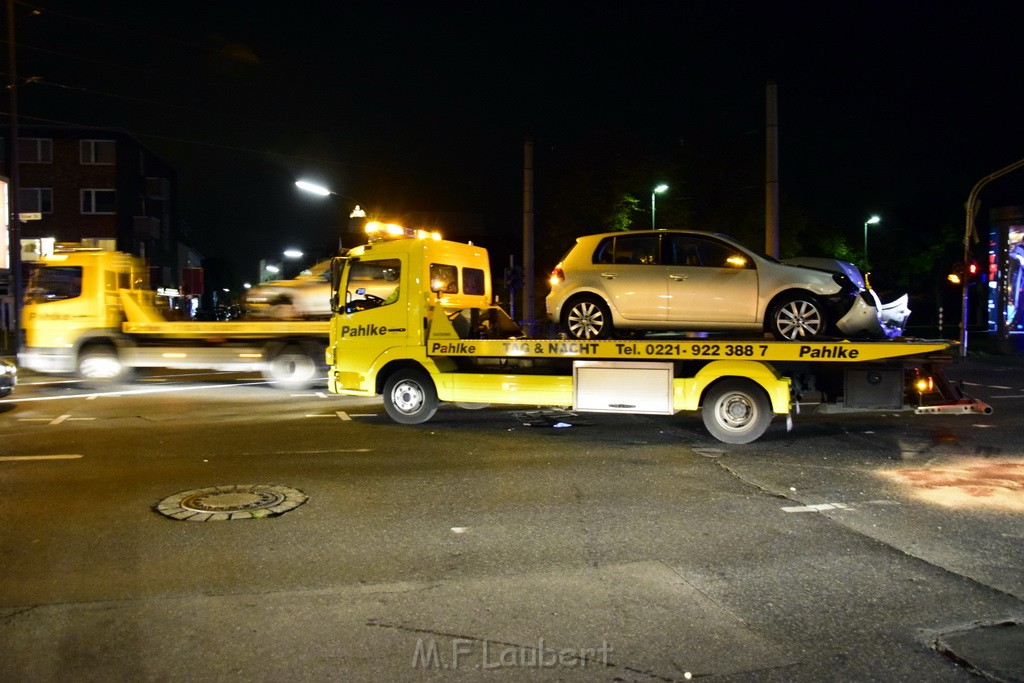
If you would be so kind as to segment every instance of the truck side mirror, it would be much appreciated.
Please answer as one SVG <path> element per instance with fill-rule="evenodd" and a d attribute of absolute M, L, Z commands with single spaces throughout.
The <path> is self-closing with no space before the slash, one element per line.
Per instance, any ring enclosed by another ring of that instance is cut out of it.
<path fill-rule="evenodd" d="M 342 276 L 347 258 L 335 258 L 331 259 L 331 294 L 330 305 L 332 312 L 338 312 L 340 304 L 340 298 L 339 293 Z"/>

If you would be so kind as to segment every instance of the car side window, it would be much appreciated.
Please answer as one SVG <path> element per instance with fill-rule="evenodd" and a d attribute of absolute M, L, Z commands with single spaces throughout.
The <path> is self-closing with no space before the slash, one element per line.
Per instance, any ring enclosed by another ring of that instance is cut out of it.
<path fill-rule="evenodd" d="M 650 234 L 634 235 L 615 236 L 615 250 L 614 263 L 622 264 L 656 265 L 660 262 L 659 253 L 659 236 Z"/>
<path fill-rule="evenodd" d="M 614 237 L 610 237 L 602 240 L 594 251 L 592 262 L 595 264 L 612 264 L 615 262 L 614 257 Z M 561 260 L 564 261 L 565 257 Z"/>
<path fill-rule="evenodd" d="M 753 262 L 743 254 L 726 244 L 699 236 L 687 235 L 668 235 L 665 251 L 665 259 L 668 264 L 680 266 L 741 269 L 754 267 Z"/>
<path fill-rule="evenodd" d="M 746 269 L 754 268 L 754 262 L 741 252 L 724 243 L 708 239 L 700 239 L 698 248 L 700 252 L 702 265 L 715 268 Z"/>
<path fill-rule="evenodd" d="M 686 235 L 671 234 L 667 236 L 664 258 L 665 263 L 669 265 L 694 267 L 702 265 L 698 242 L 694 237 Z"/>

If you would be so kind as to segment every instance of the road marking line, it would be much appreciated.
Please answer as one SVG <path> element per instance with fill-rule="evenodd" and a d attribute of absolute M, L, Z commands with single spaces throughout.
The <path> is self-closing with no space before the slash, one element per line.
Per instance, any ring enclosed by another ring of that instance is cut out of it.
<path fill-rule="evenodd" d="M 306 414 L 305 417 L 310 418 L 331 418 L 335 417 L 334 415 L 330 414 Z"/>
<path fill-rule="evenodd" d="M 989 398 L 993 399 L 1001 399 L 1020 398 L 1024 398 L 1024 394 L 1018 394 L 1014 395 L 994 395 Z"/>
<path fill-rule="evenodd" d="M 84 456 L 80 454 L 60 454 L 56 455 L 19 456 L 0 456 L 0 461 L 24 461 L 47 460 L 58 460 L 79 459 Z"/>
<path fill-rule="evenodd" d="M 341 420 L 346 421 L 350 421 L 353 419 L 344 411 L 336 411 L 336 414 Z"/>
<path fill-rule="evenodd" d="M 328 398 L 327 394 L 321 391 L 322 392 L 316 392 L 316 396 L 320 398 L 324 399 Z"/>
<path fill-rule="evenodd" d="M 92 417 L 71 417 L 70 414 L 65 414 L 54 418 L 18 418 L 18 421 L 25 421 L 46 422 L 51 425 L 56 425 L 66 421 L 91 421 L 97 419 Z"/>
<path fill-rule="evenodd" d="M 238 384 L 219 384 L 206 386 L 168 386 L 104 393 L 75 394 L 75 395 L 47 397 L 12 398 L 0 400 L 0 404 L 13 403 L 25 403 L 35 401 L 47 401 L 80 398 L 88 398 L 92 396 L 106 396 L 119 397 L 127 395 L 134 395 L 168 393 L 186 391 L 198 391 L 214 389 L 236 388 Z M 266 381 L 250 381 L 246 385 L 251 386 L 268 385 L 273 383 Z"/>
<path fill-rule="evenodd" d="M 351 414 L 350 417 L 375 417 L 378 415 L 374 413 L 375 414 Z"/>
<path fill-rule="evenodd" d="M 795 506 L 782 507 L 781 509 L 785 512 L 816 512 L 834 509 L 842 509 L 844 510 L 851 509 L 848 505 L 841 503 L 824 503 L 822 504 L 818 504 Z"/>

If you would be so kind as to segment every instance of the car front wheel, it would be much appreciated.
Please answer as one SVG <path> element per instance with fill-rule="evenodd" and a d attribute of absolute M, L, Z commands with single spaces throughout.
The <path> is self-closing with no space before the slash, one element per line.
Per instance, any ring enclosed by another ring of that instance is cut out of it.
<path fill-rule="evenodd" d="M 571 301 L 562 314 L 562 327 L 568 337 L 575 339 L 595 340 L 611 338 L 613 328 L 610 311 L 605 303 L 596 297 L 581 297 Z"/>
<path fill-rule="evenodd" d="M 822 306 L 813 296 L 805 294 L 790 294 L 779 301 L 772 307 L 769 319 L 769 331 L 776 339 L 785 341 L 810 340 L 818 338 L 824 335 L 827 323 L 825 312 Z"/>

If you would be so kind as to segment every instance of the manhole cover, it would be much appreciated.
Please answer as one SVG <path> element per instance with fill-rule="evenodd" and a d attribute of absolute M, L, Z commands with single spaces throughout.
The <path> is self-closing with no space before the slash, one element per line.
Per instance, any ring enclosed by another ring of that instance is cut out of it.
<path fill-rule="evenodd" d="M 156 506 L 156 511 L 173 519 L 191 521 L 222 521 L 276 516 L 292 510 L 308 500 L 307 496 L 296 489 L 274 485 L 225 485 L 185 491 L 162 500 Z"/>

